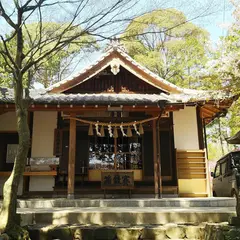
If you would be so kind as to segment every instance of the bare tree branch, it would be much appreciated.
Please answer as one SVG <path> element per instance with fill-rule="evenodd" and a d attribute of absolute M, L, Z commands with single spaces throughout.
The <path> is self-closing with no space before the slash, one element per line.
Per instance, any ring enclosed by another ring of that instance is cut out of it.
<path fill-rule="evenodd" d="M 5 20 L 12 28 L 16 29 L 17 26 L 16 25 L 6 13 L 5 10 L 2 5 L 1 0 L 0 2 L 0 16 L 2 16 Z"/>

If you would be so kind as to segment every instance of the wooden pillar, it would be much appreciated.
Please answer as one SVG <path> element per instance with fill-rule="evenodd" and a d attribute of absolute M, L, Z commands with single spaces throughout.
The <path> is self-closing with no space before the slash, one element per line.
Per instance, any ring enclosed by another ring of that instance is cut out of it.
<path fill-rule="evenodd" d="M 76 120 L 70 119 L 69 139 L 69 150 L 68 169 L 68 198 L 70 199 L 74 199 L 74 192 L 75 174 L 75 166 L 76 148 Z M 75 117 L 75 114 L 71 114 L 71 117 Z"/>
<path fill-rule="evenodd" d="M 196 109 L 197 122 L 198 132 L 199 148 L 200 149 L 204 149 L 204 141 L 203 126 L 203 121 L 200 114 L 201 108 L 198 106 Z"/>
<path fill-rule="evenodd" d="M 208 146 L 207 139 L 206 128 L 206 124 L 204 119 L 203 118 L 203 122 L 204 136 L 204 141 L 206 152 L 206 157 L 208 160 Z"/>
<path fill-rule="evenodd" d="M 157 133 L 156 124 L 156 120 L 153 120 L 153 153 L 154 169 L 154 192 L 155 198 L 158 198 L 159 196 L 159 185 L 158 170 L 157 153 Z"/>
<path fill-rule="evenodd" d="M 117 138 L 114 138 L 114 169 L 117 170 L 117 156 L 116 158 L 117 152 Z"/>
<path fill-rule="evenodd" d="M 157 121 L 157 155 L 158 171 L 158 182 L 159 180 L 158 185 L 159 188 L 158 195 L 159 193 L 158 197 L 161 198 L 162 198 L 162 182 L 161 165 L 161 150 L 160 146 L 161 148 L 160 137 L 160 117 Z"/>

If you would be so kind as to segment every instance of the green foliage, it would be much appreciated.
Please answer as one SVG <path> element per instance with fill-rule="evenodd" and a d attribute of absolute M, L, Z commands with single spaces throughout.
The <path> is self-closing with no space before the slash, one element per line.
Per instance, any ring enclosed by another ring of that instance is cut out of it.
<path fill-rule="evenodd" d="M 34 82 L 42 83 L 46 87 L 56 82 L 61 80 L 64 75 L 68 72 L 72 59 L 78 55 L 83 48 L 88 51 L 91 51 L 98 48 L 96 42 L 92 36 L 86 34 L 71 42 L 71 43 L 62 48 L 57 51 L 41 61 L 32 68 L 32 72 L 33 78 L 31 84 Z M 29 24 L 23 27 L 24 45 L 24 55 L 27 56 L 24 60 L 24 64 L 33 59 L 34 60 L 40 57 L 43 53 L 48 51 L 55 47 L 58 40 L 59 35 L 63 30 L 67 24 L 60 24 L 52 22 L 46 22 L 42 23 L 41 30 L 41 34 L 36 31 L 40 23 L 35 23 Z M 12 76 L 11 71 L 8 67 L 2 56 L 0 56 L 0 84 L 5 85 L 9 87 L 12 86 Z M 62 39 L 71 37 L 71 35 L 74 36 L 82 31 L 80 27 L 76 27 L 65 33 L 68 35 L 62 34 Z M 14 56 L 16 49 L 16 38 L 13 38 L 8 44 L 10 51 L 11 55 Z M 27 83 L 27 76 L 25 73 L 24 80 L 26 86 Z M 48 44 L 44 44 L 46 40 Z M 34 52 L 34 56 L 30 53 Z M 49 40 L 51 42 L 49 45 Z"/>
<path fill-rule="evenodd" d="M 130 56 L 163 78 L 172 82 L 180 86 L 194 88 L 198 87 L 199 72 L 207 61 L 206 53 L 209 34 L 204 30 L 190 22 L 189 23 L 183 13 L 175 9 L 170 9 L 164 10 L 160 9 L 144 15 L 133 20 L 126 29 L 123 35 L 125 45 L 128 50 Z"/>
<path fill-rule="evenodd" d="M 223 156 L 220 144 L 211 142 L 209 142 L 208 145 L 208 159 L 211 160 L 215 161 L 219 159 Z"/>
<path fill-rule="evenodd" d="M 228 123 L 229 128 L 230 126 L 231 131 L 231 135 L 235 135 L 239 130 L 240 132 L 240 99 L 238 99 L 231 107 L 229 112 L 230 117 Z"/>
<path fill-rule="evenodd" d="M 240 59 L 240 37 L 239 12 L 236 11 L 235 14 L 236 20 L 236 24 L 233 24 L 229 31 L 227 36 L 222 38 L 218 47 L 211 55 L 212 60 L 208 62 L 208 74 L 203 81 L 204 88 L 217 89 L 229 90 L 232 94 L 236 95 L 240 94 Z M 237 100 L 230 108 L 224 122 L 222 122 L 222 128 L 229 128 L 228 134 L 225 136 L 231 136 L 240 130 L 240 100 Z"/>

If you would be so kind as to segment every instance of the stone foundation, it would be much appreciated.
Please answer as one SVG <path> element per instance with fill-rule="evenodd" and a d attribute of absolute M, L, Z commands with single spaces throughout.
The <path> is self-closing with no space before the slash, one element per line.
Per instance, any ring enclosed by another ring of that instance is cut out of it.
<path fill-rule="evenodd" d="M 160 225 L 138 226 L 109 226 L 103 227 L 97 226 L 75 225 L 49 226 L 29 226 L 28 229 L 30 233 L 31 239 L 38 240 L 48 240 L 53 239 L 70 240 L 74 239 L 75 240 L 130 240 L 144 239 L 149 240 L 153 239 L 157 240 L 170 239 L 205 239 L 206 227 L 208 230 L 214 231 L 214 227 L 210 228 L 203 224 L 197 226 L 193 225 L 165 224 L 167 225 Z M 206 238 L 210 240 L 214 240 L 210 238 Z"/>
<path fill-rule="evenodd" d="M 63 240 L 154 240 L 175 239 L 181 240 L 185 239 L 194 240 L 240 240 L 240 228 L 230 226 L 226 223 L 214 224 L 208 224 L 194 225 L 168 224 L 164 225 L 135 226 L 104 226 L 106 227 L 98 226 L 77 225 L 45 226 L 28 226 L 28 230 L 30 234 L 31 239 L 38 240 L 50 240 L 54 239 Z"/>

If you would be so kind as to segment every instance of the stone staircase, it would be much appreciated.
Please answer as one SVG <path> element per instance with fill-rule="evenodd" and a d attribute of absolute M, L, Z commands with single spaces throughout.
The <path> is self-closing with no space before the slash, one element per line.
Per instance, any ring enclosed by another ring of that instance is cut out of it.
<path fill-rule="evenodd" d="M 21 217 L 21 225 L 28 225 L 33 239 L 59 239 L 63 240 L 68 239 L 85 239 L 89 240 L 94 239 L 107 239 L 111 240 L 132 239 L 204 239 L 206 223 L 219 224 L 223 222 L 227 222 L 229 217 L 235 215 L 235 199 L 231 198 L 165 198 L 161 199 L 77 199 L 73 200 L 63 199 L 40 199 L 18 200 L 18 213 Z"/>

